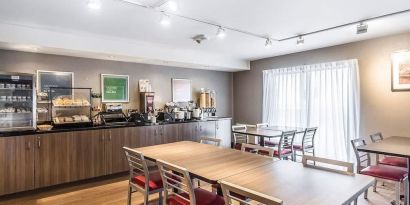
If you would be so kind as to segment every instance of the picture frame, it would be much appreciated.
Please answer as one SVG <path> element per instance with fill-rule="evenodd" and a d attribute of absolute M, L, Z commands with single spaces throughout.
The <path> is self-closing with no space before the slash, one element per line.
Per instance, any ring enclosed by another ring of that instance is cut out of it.
<path fill-rule="evenodd" d="M 101 101 L 104 103 L 128 103 L 129 101 L 129 76 L 127 75 L 102 74 L 101 74 Z"/>
<path fill-rule="evenodd" d="M 37 70 L 36 72 L 37 80 L 37 92 L 39 93 L 43 93 L 56 92 L 49 88 L 56 87 L 61 87 L 70 88 L 74 87 L 74 72 L 56 71 L 41 70 Z M 68 90 L 61 91 L 59 91 L 63 93 L 54 93 L 54 95 L 72 95 L 72 90 L 70 89 L 66 89 Z M 42 97 L 41 97 L 40 101 L 49 101 L 48 96 L 44 96 Z"/>
<path fill-rule="evenodd" d="M 391 88 L 393 92 L 404 91 L 410 91 L 410 50 L 405 50 L 403 51 L 398 51 L 391 54 L 391 60 L 392 64 L 391 69 Z"/>
<path fill-rule="evenodd" d="M 192 100 L 192 93 L 191 80 L 187 79 L 179 79 L 173 78 L 172 81 L 172 101 L 175 102 L 188 102 Z"/>

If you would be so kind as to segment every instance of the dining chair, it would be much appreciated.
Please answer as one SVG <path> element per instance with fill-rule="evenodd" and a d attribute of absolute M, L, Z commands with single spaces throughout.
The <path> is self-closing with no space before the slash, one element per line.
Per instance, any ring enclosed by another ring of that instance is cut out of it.
<path fill-rule="evenodd" d="M 270 139 L 265 139 L 264 142 L 265 146 L 272 147 L 277 147 L 279 143 L 278 140 L 272 139 L 268 138 Z M 256 128 L 260 129 L 261 127 L 262 129 L 265 128 L 269 127 L 268 123 L 258 123 L 260 124 L 256 124 Z"/>
<path fill-rule="evenodd" d="M 241 150 L 241 151 L 246 152 L 250 152 L 262 155 L 273 157 L 274 155 L 274 149 L 267 147 L 263 147 L 258 145 L 242 143 Z"/>
<path fill-rule="evenodd" d="M 200 143 L 205 144 L 212 144 L 218 147 L 220 146 L 221 140 L 221 139 L 212 138 L 208 137 L 200 137 Z"/>
<path fill-rule="evenodd" d="M 294 144 L 293 146 L 294 153 L 294 158 L 296 161 L 296 156 L 303 156 L 307 154 L 312 154 L 310 155 L 315 156 L 315 136 L 317 132 L 318 127 L 313 127 L 315 128 L 306 128 L 303 135 L 301 144 Z M 300 154 L 302 155 L 298 155 L 298 152 L 302 153 Z"/>
<path fill-rule="evenodd" d="M 274 157 L 276 157 L 282 160 L 283 159 L 288 159 L 290 156 L 294 162 L 295 160 L 295 158 L 293 156 L 293 145 L 296 133 L 296 131 L 285 131 L 287 132 L 282 132 L 277 150 L 274 150 Z"/>
<path fill-rule="evenodd" d="M 225 181 L 221 181 L 219 182 L 220 184 L 222 189 L 223 195 L 227 205 L 235 204 L 239 203 L 240 204 L 250 205 L 254 204 L 275 205 L 282 205 L 283 201 L 280 199 L 260 193 Z M 238 194 L 242 196 L 244 196 L 249 200 L 244 200 L 235 196 Z"/>
<path fill-rule="evenodd" d="M 244 143 L 248 143 L 248 135 L 244 134 L 237 133 L 233 133 L 234 149 L 241 150 L 241 144 Z M 233 125 L 232 127 L 232 131 L 245 131 L 247 130 L 247 126 L 245 125 Z"/>
<path fill-rule="evenodd" d="M 394 183 L 396 187 L 396 205 L 400 204 L 401 186 L 402 183 L 406 183 L 408 173 L 403 168 L 392 166 L 382 165 L 384 164 L 371 165 L 370 154 L 366 152 L 364 153 L 358 151 L 357 147 L 366 145 L 365 140 L 361 139 L 354 139 L 356 140 L 351 140 L 351 142 L 356 158 L 357 173 L 370 176 L 375 177 L 375 182 L 373 188 L 373 190 L 375 193 L 378 180 L 379 181 L 384 182 Z M 367 190 L 364 196 L 367 200 Z"/>
<path fill-rule="evenodd" d="M 382 159 L 380 159 L 380 155 L 378 154 L 376 154 L 376 161 L 378 164 L 382 164 L 387 165 L 400 167 L 407 168 L 408 164 L 407 165 L 407 160 L 406 158 L 390 156 L 382 156 Z M 377 143 L 382 141 L 384 139 L 382 133 L 378 132 L 373 134 L 372 135 L 371 133 L 370 138 L 373 143 Z"/>
<path fill-rule="evenodd" d="M 305 167 L 309 167 L 338 173 L 348 175 L 353 175 L 354 173 L 354 164 L 352 163 L 341 161 L 313 156 L 305 155 L 302 158 L 302 163 Z M 314 163 L 311 164 L 307 163 L 310 161 Z"/>
<path fill-rule="evenodd" d="M 184 168 L 167 162 L 162 160 L 157 160 L 157 164 L 162 178 L 164 190 L 164 205 L 224 205 L 225 203 L 223 197 L 219 196 L 216 194 L 208 191 L 201 188 L 194 188 L 191 180 L 191 176 L 188 170 Z"/>
<path fill-rule="evenodd" d="M 144 205 L 148 205 L 148 199 L 149 195 L 157 193 L 159 194 L 159 203 L 162 204 L 162 199 L 163 183 L 160 174 L 158 170 L 150 172 L 146 161 L 143 154 L 141 152 L 131 149 L 127 147 L 122 147 L 126 155 L 129 167 L 129 178 L 128 197 L 127 204 L 131 205 L 132 192 L 133 193 L 137 191 L 142 193 L 144 197 Z"/>

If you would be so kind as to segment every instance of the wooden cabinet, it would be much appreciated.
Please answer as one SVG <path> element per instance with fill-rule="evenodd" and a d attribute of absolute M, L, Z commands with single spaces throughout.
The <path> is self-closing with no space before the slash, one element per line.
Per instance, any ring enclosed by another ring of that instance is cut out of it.
<path fill-rule="evenodd" d="M 217 121 L 202 121 L 204 122 L 199 122 L 199 129 L 198 138 L 203 137 L 215 138 L 216 134 L 216 128 L 215 130 L 216 122 Z"/>
<path fill-rule="evenodd" d="M 177 124 L 170 124 L 166 125 L 163 125 L 163 130 L 162 128 L 163 136 L 165 143 L 170 143 L 175 142 L 182 141 L 182 137 L 180 136 L 179 129 L 179 125 Z"/>
<path fill-rule="evenodd" d="M 0 196 L 3 195 L 23 191 L 30 190 L 35 188 L 34 175 L 34 150 L 33 146 L 35 137 L 33 136 L 19 136 L 17 137 L 4 137 L 0 138 Z"/>
<path fill-rule="evenodd" d="M 38 136 L 36 141 L 35 162 L 35 180 L 36 188 L 44 187 L 69 182 L 71 181 L 70 170 L 70 159 L 73 152 L 72 139 L 73 132 L 64 132 L 62 133 L 43 134 Z"/>
<path fill-rule="evenodd" d="M 146 127 L 147 139 L 149 143 L 153 143 L 152 145 L 157 145 L 166 143 L 164 142 L 162 126 L 148 126 L 150 127 Z M 146 145 L 146 146 L 150 146 L 151 145 Z"/>
<path fill-rule="evenodd" d="M 215 127 L 216 133 L 216 137 L 217 139 L 221 139 L 221 146 L 226 148 L 230 148 L 231 147 L 232 137 L 231 130 L 232 122 L 231 124 L 231 119 L 222 119 L 217 121 L 216 122 L 216 129 Z"/>
<path fill-rule="evenodd" d="M 199 125 L 197 122 L 193 122 L 191 123 L 183 123 L 179 124 L 179 133 L 181 140 L 188 141 L 193 141 L 198 142 L 199 140 L 198 134 L 199 132 Z"/>

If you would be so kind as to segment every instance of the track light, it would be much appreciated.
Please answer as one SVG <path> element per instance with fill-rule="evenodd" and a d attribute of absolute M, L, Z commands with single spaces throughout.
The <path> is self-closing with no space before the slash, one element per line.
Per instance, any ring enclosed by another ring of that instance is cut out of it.
<path fill-rule="evenodd" d="M 367 33 L 368 29 L 368 25 L 365 23 L 361 22 L 361 23 L 357 25 L 357 29 L 356 34 L 360 34 Z"/>
<path fill-rule="evenodd" d="M 220 26 L 219 26 L 217 31 L 216 36 L 221 39 L 223 39 L 226 35 L 225 29 L 224 29 Z"/>
<path fill-rule="evenodd" d="M 270 38 L 266 38 L 265 44 L 265 48 L 271 48 L 273 43 L 272 44 L 272 39 Z"/>
<path fill-rule="evenodd" d="M 97 10 L 101 9 L 101 1 L 99 0 L 88 0 L 87 3 L 88 8 L 93 10 Z"/>
<path fill-rule="evenodd" d="M 167 26 L 171 24 L 170 16 L 164 12 L 161 12 L 161 15 L 160 24 L 164 26 Z"/>
<path fill-rule="evenodd" d="M 296 44 L 299 45 L 303 45 L 304 43 L 304 38 L 302 36 L 298 36 L 300 37 L 298 38 Z"/>

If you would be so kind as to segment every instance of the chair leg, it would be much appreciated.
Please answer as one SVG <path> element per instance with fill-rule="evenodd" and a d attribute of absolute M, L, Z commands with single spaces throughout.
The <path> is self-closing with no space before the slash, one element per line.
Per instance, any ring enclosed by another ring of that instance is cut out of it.
<path fill-rule="evenodd" d="M 367 201 L 368 197 L 368 191 L 367 189 L 364 193 L 364 199 L 366 199 Z"/>
<path fill-rule="evenodd" d="M 375 182 L 373 186 L 373 192 L 376 192 L 377 184 L 377 180 L 375 180 Z"/>
<path fill-rule="evenodd" d="M 401 182 L 396 182 L 396 205 L 400 205 L 401 204 L 400 202 L 401 188 Z"/>
<path fill-rule="evenodd" d="M 162 205 L 163 204 L 163 200 L 162 191 L 160 191 L 159 194 L 159 205 Z"/>
<path fill-rule="evenodd" d="M 149 203 L 149 196 L 148 192 L 144 192 L 144 205 L 148 205 Z"/>
<path fill-rule="evenodd" d="M 132 189 L 132 188 L 130 185 L 128 191 L 128 195 L 127 204 L 130 205 L 131 205 Z"/>
<path fill-rule="evenodd" d="M 357 197 L 354 201 L 354 205 L 357 205 L 358 203 L 358 199 Z"/>

